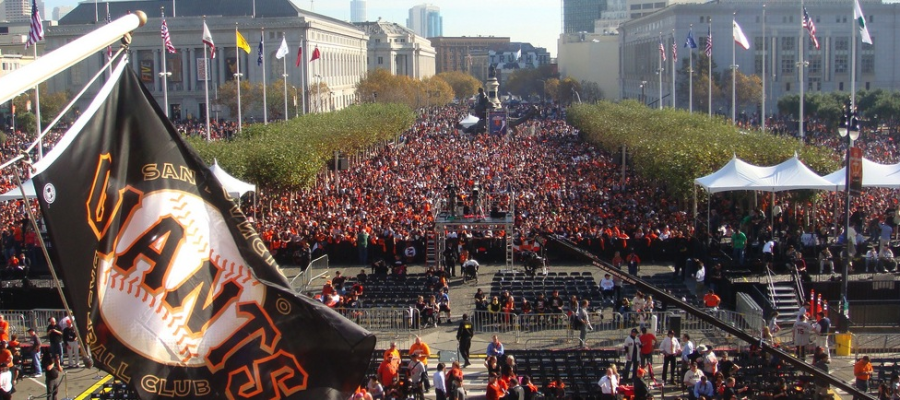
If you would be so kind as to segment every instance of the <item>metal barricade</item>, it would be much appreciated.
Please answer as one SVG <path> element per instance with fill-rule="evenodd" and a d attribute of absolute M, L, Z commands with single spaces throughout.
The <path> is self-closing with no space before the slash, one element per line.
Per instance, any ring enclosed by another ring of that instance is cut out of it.
<path fill-rule="evenodd" d="M 57 323 L 66 315 L 64 310 L 60 309 L 36 309 L 30 311 L 31 316 L 31 320 L 26 319 L 27 326 L 35 329 L 40 334 L 44 334 L 49 323 L 49 318 L 56 318 Z"/>
<path fill-rule="evenodd" d="M 318 279 L 323 279 L 328 274 L 329 268 L 329 259 L 327 254 L 326 254 L 311 261 L 308 268 L 302 271 L 291 279 L 290 286 L 299 292 L 305 293 L 311 290 L 311 285 Z M 324 285 L 324 280 L 322 282 Z"/>
<path fill-rule="evenodd" d="M 519 334 L 516 335 L 517 341 L 520 335 L 527 335 L 528 339 L 554 339 L 558 342 L 568 342 L 572 340 L 575 335 L 570 327 L 569 317 L 563 313 L 553 313 L 549 314 L 523 314 L 518 316 L 518 326 Z"/>
<path fill-rule="evenodd" d="M 474 333 L 513 334 L 516 342 L 518 342 L 519 328 L 521 325 L 520 316 L 512 313 L 493 313 L 482 310 L 475 310 L 472 314 L 471 320 L 473 324 Z"/>
<path fill-rule="evenodd" d="M 27 322 L 30 317 L 30 311 L 1 310 L 0 312 L 9 324 L 8 334 L 11 338 L 13 335 L 17 335 L 21 338 L 23 338 L 29 326 Z"/>
<path fill-rule="evenodd" d="M 421 326 L 418 309 L 412 308 L 355 308 L 345 309 L 336 309 L 341 315 L 362 327 L 372 332 L 387 333 L 392 333 L 411 332 Z"/>

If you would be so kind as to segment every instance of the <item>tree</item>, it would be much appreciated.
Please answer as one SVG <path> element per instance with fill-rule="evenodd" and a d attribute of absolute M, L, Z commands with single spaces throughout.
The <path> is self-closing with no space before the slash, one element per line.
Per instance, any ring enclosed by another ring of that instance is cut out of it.
<path fill-rule="evenodd" d="M 693 98 L 695 111 L 708 110 L 709 96 L 709 59 L 704 52 L 698 52 L 693 62 Z M 676 84 L 679 98 L 690 98 L 689 90 L 690 80 L 689 72 L 690 68 L 690 59 L 686 58 L 682 58 L 682 65 L 677 74 L 678 81 Z M 712 84 L 713 102 L 714 106 L 721 101 L 721 85 L 720 74 L 715 72 L 718 67 L 714 59 L 712 62 L 713 78 Z M 728 97 L 730 100 L 730 92 Z"/>
<path fill-rule="evenodd" d="M 550 66 L 545 65 L 537 68 L 530 68 L 518 69 L 512 72 L 506 81 L 503 90 L 504 92 L 508 92 L 521 97 L 540 96 L 543 91 L 544 82 L 552 78 L 558 78 L 559 74 L 554 72 Z"/>
<path fill-rule="evenodd" d="M 59 115 L 59 112 L 71 101 L 71 93 L 64 91 L 50 93 L 46 82 L 40 85 L 41 121 L 43 128 Z M 31 89 L 14 98 L 13 103 L 16 108 L 16 114 L 19 115 L 24 113 L 36 111 L 35 96 L 35 91 Z"/>
<path fill-rule="evenodd" d="M 285 108 L 284 85 L 284 80 L 277 80 L 266 86 L 266 96 L 267 116 L 270 121 L 273 120 L 284 119 Z"/>
<path fill-rule="evenodd" d="M 468 98 L 476 94 L 481 84 L 475 77 L 467 73 L 459 71 L 447 71 L 436 75 L 435 78 L 442 80 L 450 86 L 453 92 L 452 97 L 460 100 Z"/>
<path fill-rule="evenodd" d="M 545 92 L 549 100 L 552 100 L 558 102 L 560 98 L 559 95 L 560 80 L 556 78 L 550 78 L 545 83 Z"/>
<path fill-rule="evenodd" d="M 560 102 L 569 104 L 578 102 L 579 98 L 575 92 L 579 92 L 578 95 L 580 96 L 581 87 L 579 82 L 574 80 L 573 78 L 566 78 L 560 82 L 558 89 L 558 97 Z"/>
<path fill-rule="evenodd" d="M 582 80 L 580 83 L 581 87 L 581 93 L 582 100 L 586 103 L 593 103 L 604 99 L 604 94 L 602 90 L 596 82 Z"/>
<path fill-rule="evenodd" d="M 734 73 L 735 79 L 735 99 L 738 112 L 752 105 L 755 110 L 755 105 L 761 100 L 762 86 L 761 79 L 756 75 L 745 75 L 739 70 Z M 732 98 L 732 72 L 723 73 L 721 88 L 721 97 L 730 109 Z"/>
<path fill-rule="evenodd" d="M 241 80 L 241 100 L 240 102 L 242 115 L 247 115 L 248 111 L 256 107 L 261 103 L 261 88 L 257 85 L 252 84 L 245 80 Z M 235 80 L 231 80 L 218 87 L 219 103 L 227 107 L 232 117 L 237 118 L 238 112 L 238 106 L 237 85 Z"/>

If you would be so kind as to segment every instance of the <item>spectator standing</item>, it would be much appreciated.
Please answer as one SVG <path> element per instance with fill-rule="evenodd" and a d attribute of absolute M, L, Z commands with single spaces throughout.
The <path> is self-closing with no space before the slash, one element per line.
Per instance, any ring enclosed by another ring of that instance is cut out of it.
<path fill-rule="evenodd" d="M 45 379 L 48 400 L 57 400 L 57 397 L 61 380 L 62 367 L 60 364 L 60 356 L 53 354 L 50 358 L 50 362 L 47 367 L 46 372 L 46 381 Z"/>
<path fill-rule="evenodd" d="M 49 349 L 51 354 L 59 357 L 63 357 L 63 329 L 57 323 L 56 319 L 51 316 L 48 320 L 47 337 L 50 345 Z"/>
<path fill-rule="evenodd" d="M 445 373 L 444 374 L 445 364 L 440 362 L 436 367 L 436 371 L 433 375 L 432 383 L 435 390 L 436 400 L 447 400 L 447 391 Z"/>
<path fill-rule="evenodd" d="M 363 228 L 358 232 L 356 239 L 356 244 L 358 252 L 358 260 L 359 264 L 364 266 L 368 264 L 368 249 L 369 235 L 365 228 Z"/>
<path fill-rule="evenodd" d="M 5 400 L 12 400 L 12 395 L 14 379 L 11 371 L 8 367 L 4 366 L 0 366 L 0 399 Z"/>
<path fill-rule="evenodd" d="M 694 344 L 691 340 L 689 335 L 686 333 L 682 335 L 682 342 L 681 361 L 685 371 L 693 360 L 691 358 L 695 350 Z"/>
<path fill-rule="evenodd" d="M 586 348 L 586 336 L 588 331 L 594 331 L 590 321 L 588 310 L 589 302 L 587 299 L 582 299 L 579 307 L 576 312 L 576 317 L 580 323 L 580 344 L 582 348 Z"/>
<path fill-rule="evenodd" d="M 646 400 L 651 399 L 649 389 L 646 383 L 643 379 L 645 374 L 645 370 L 640 367 L 637 371 L 633 380 L 634 393 L 633 400 Z"/>
<path fill-rule="evenodd" d="M 804 315 L 801 319 L 801 321 L 795 324 L 793 331 L 794 336 L 793 340 L 796 347 L 796 356 L 801 360 L 805 360 L 805 358 L 810 341 L 811 333 L 814 327 L 808 322 L 808 317 Z"/>
<path fill-rule="evenodd" d="M 41 360 L 41 343 L 40 339 L 33 328 L 29 328 L 27 332 L 29 338 L 30 344 L 28 349 L 31 357 L 34 370 L 34 374 L 33 377 L 42 377 Z"/>
<path fill-rule="evenodd" d="M 698 297 L 702 291 L 704 287 L 706 276 L 706 272 L 705 267 L 703 263 L 696 259 L 695 258 L 694 262 L 697 266 L 697 270 L 694 277 L 695 277 L 696 286 L 695 287 L 695 293 Z"/>
<path fill-rule="evenodd" d="M 704 375 L 712 377 L 715 376 L 718 371 L 718 359 L 715 354 L 713 350 L 704 345 L 698 346 L 698 350 L 702 355 L 702 363 L 703 367 Z"/>
<path fill-rule="evenodd" d="M 498 375 L 492 372 L 489 376 L 488 384 L 486 390 L 486 400 L 500 400 L 505 394 L 504 390 L 500 385 L 498 381 Z"/>
<path fill-rule="evenodd" d="M 8 342 L 4 341 L 0 341 L 0 366 L 4 366 L 8 368 L 13 368 L 13 356 L 12 352 L 8 349 Z"/>
<path fill-rule="evenodd" d="M 641 261 L 640 257 L 636 254 L 634 249 L 631 249 L 629 254 L 627 255 L 625 260 L 628 266 L 628 273 L 634 276 L 638 276 Z"/>
<path fill-rule="evenodd" d="M 469 354 L 471 346 L 471 341 L 474 335 L 474 326 L 469 320 L 468 314 L 463 314 L 462 318 L 457 331 L 456 338 L 459 344 L 460 359 L 464 360 L 464 367 L 471 365 L 469 359 Z"/>
<path fill-rule="evenodd" d="M 639 339 L 641 343 L 641 367 L 647 368 L 649 363 L 652 365 L 653 361 L 652 357 L 654 351 L 657 347 L 657 337 L 645 327 L 641 327 L 641 335 Z M 652 377 L 652 370 L 649 370 L 651 375 Z"/>
<path fill-rule="evenodd" d="M 623 373 L 623 380 L 628 380 L 629 374 L 635 377 L 639 366 L 639 357 L 641 345 L 641 341 L 638 337 L 638 329 L 632 329 L 630 335 L 626 337 L 623 345 L 626 357 L 626 364 Z"/>
<path fill-rule="evenodd" d="M 454 361 L 451 366 L 451 370 L 447 372 L 445 383 L 447 387 L 449 400 L 465 400 L 466 396 L 466 391 L 463 386 L 463 373 L 460 365 L 458 361 Z"/>
<path fill-rule="evenodd" d="M 830 354 L 828 339 L 828 336 L 830 332 L 831 322 L 829 318 L 823 312 L 819 312 L 819 319 L 815 327 L 814 327 L 817 334 L 817 346 L 822 348 L 825 354 Z"/>
<path fill-rule="evenodd" d="M 744 266 L 745 250 L 747 241 L 747 237 L 740 228 L 737 228 L 731 238 L 733 247 L 733 259 L 737 262 L 739 266 Z"/>
<path fill-rule="evenodd" d="M 715 293 L 713 289 L 709 289 L 707 293 L 703 298 L 704 304 L 707 308 L 713 311 L 717 311 L 722 299 L 717 295 Z"/>
<path fill-rule="evenodd" d="M 5 319 L 3 315 L 0 315 L 0 341 L 9 341 L 9 322 Z"/>
<path fill-rule="evenodd" d="M 601 400 L 615 400 L 616 398 L 618 387 L 618 379 L 613 373 L 611 368 L 606 368 L 606 374 L 599 380 L 598 385 L 600 387 L 601 395 Z"/>
<path fill-rule="evenodd" d="M 410 354 L 411 359 L 407 367 L 407 373 L 411 383 L 411 390 L 413 397 L 417 400 L 424 400 L 424 384 L 423 377 L 427 380 L 426 368 L 424 364 L 421 360 L 422 357 L 418 354 Z"/>
<path fill-rule="evenodd" d="M 664 383 L 667 382 L 667 372 L 671 367 L 671 384 L 674 385 L 676 380 L 676 357 L 681 353 L 682 349 L 680 344 L 675 334 L 674 330 L 669 330 L 667 336 L 663 338 L 660 344 L 660 349 L 663 355 L 664 359 L 662 375 L 662 379 Z"/>
<path fill-rule="evenodd" d="M 872 364 L 871 364 L 869 356 L 863 356 L 854 366 L 855 385 L 861 392 L 868 392 L 869 388 L 869 381 L 871 378 L 874 371 Z"/>
<path fill-rule="evenodd" d="M 419 356 L 419 361 L 421 361 L 427 371 L 427 365 L 428 359 L 431 354 L 430 347 L 417 335 L 414 342 L 411 346 L 409 350 L 409 354 Z"/>
<path fill-rule="evenodd" d="M 828 247 L 829 246 L 824 246 L 822 250 L 820 251 L 818 256 L 819 266 L 819 274 L 830 274 L 833 272 L 834 268 L 833 256 Z"/>

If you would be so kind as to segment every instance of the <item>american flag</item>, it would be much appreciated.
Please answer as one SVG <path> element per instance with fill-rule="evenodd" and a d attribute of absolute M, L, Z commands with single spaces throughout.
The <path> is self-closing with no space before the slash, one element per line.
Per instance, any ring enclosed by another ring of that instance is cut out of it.
<path fill-rule="evenodd" d="M 677 59 L 677 43 L 673 33 L 673 40 L 672 55 L 673 61 L 676 61 Z"/>
<path fill-rule="evenodd" d="M 665 47 L 661 39 L 661 37 L 659 41 L 659 46 L 660 56 L 662 60 L 662 61 L 666 61 L 666 54 Z"/>
<path fill-rule="evenodd" d="M 176 50 L 172 42 L 164 15 L 163 16 L 161 27 L 161 37 L 163 40 L 166 51 L 170 53 L 176 53 Z"/>
<path fill-rule="evenodd" d="M 811 40 L 815 46 L 816 49 L 819 49 L 820 45 L 818 40 L 816 36 L 816 28 L 814 22 L 808 13 L 804 5 L 803 10 L 802 27 L 806 29 L 809 33 Z"/>
<path fill-rule="evenodd" d="M 36 2 L 36 0 L 32 0 L 32 8 L 30 29 L 28 37 L 25 46 L 26 49 L 44 38 L 44 33 L 42 24 L 42 20 Z"/>
<path fill-rule="evenodd" d="M 712 52 L 713 40 L 711 33 L 711 26 L 709 26 L 708 29 L 707 43 L 706 44 L 705 53 L 707 57 L 711 57 Z"/>

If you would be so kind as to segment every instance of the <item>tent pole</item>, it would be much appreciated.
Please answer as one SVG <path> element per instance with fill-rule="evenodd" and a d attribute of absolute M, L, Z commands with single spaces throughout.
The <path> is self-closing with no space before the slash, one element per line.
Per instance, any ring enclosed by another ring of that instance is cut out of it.
<path fill-rule="evenodd" d="M 711 223 L 710 218 L 711 198 L 711 194 L 712 193 L 708 192 L 707 205 L 707 234 L 711 235 Z"/>

